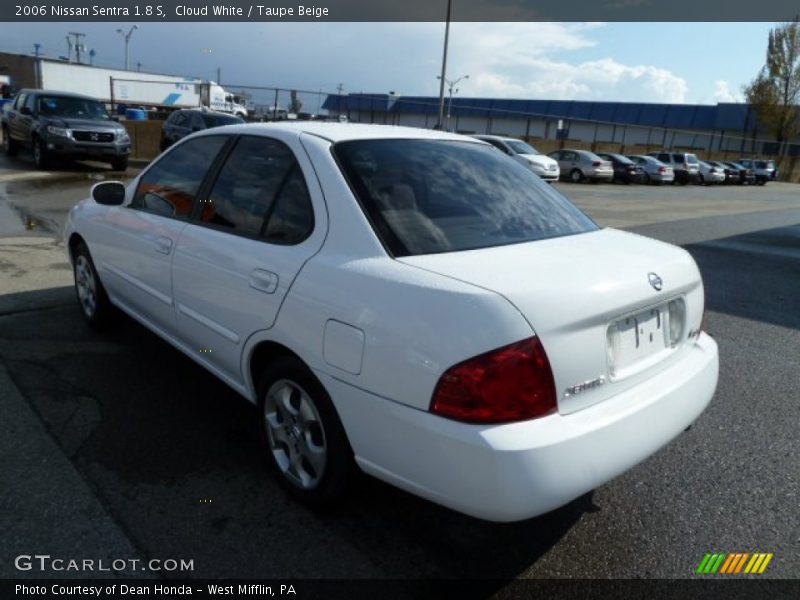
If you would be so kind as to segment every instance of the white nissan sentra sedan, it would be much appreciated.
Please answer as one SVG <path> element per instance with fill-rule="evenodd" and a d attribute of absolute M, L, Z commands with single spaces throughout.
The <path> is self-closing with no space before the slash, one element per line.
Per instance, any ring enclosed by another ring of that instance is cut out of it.
<path fill-rule="evenodd" d="M 700 274 L 690 255 L 682 249 L 633 234 L 600 227 L 528 169 L 481 141 L 452 134 L 401 127 L 320 123 L 227 126 L 189 136 L 160 156 L 126 187 L 117 182 L 100 182 L 70 213 L 65 233 L 81 308 L 90 326 L 104 327 L 120 308 L 258 405 L 264 448 L 280 481 L 298 498 L 314 505 L 341 499 L 356 467 L 405 490 L 469 515 L 496 521 L 522 520 L 557 508 L 643 461 L 687 428 L 707 406 L 718 382 L 717 344 L 701 330 L 705 298 Z"/>

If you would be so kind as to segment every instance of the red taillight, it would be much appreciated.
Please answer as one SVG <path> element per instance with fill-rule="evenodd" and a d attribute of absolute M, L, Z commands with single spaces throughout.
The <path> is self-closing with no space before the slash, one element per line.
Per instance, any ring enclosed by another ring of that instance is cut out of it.
<path fill-rule="evenodd" d="M 659 173 L 663 174 L 667 172 L 667 169 L 664 167 L 659 167 L 658 170 Z"/>
<path fill-rule="evenodd" d="M 556 394 L 553 376 L 547 356 L 538 337 L 532 337 L 473 358 L 452 367 L 442 375 L 435 389 L 430 406 L 431 412 L 447 418 L 474 423 L 495 423 L 525 420 L 543 416 L 556 411 Z"/>

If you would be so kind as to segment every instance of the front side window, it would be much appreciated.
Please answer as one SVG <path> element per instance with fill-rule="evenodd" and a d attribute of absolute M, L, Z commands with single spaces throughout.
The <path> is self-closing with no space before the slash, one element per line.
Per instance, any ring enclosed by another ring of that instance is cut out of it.
<path fill-rule="evenodd" d="M 402 256 L 456 251 L 518 243 L 597 230 L 597 226 L 565 197 L 517 162 L 481 144 L 433 140 L 362 140 L 336 143 L 332 149 L 361 206 L 372 222 L 378 235 L 393 255 Z"/>
<path fill-rule="evenodd" d="M 181 144 L 166 154 L 142 175 L 133 200 L 129 206 L 164 216 L 186 218 L 190 215 L 197 194 L 209 168 L 227 140 L 226 136 L 202 136 Z"/>
<path fill-rule="evenodd" d="M 307 226 L 309 220 L 313 226 L 312 212 L 302 173 L 291 150 L 279 141 L 264 137 L 244 136 L 239 141 L 223 167 L 202 210 L 200 220 L 205 223 L 222 227 L 249 236 L 263 235 L 269 241 L 280 243 L 296 243 L 307 236 L 310 230 Z M 301 226 L 293 228 L 299 211 Z"/>

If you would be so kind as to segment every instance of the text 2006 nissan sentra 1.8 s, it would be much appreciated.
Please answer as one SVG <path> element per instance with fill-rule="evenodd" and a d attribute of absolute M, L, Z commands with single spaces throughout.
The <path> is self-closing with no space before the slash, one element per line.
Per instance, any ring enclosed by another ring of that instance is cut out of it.
<path fill-rule="evenodd" d="M 685 430 L 709 404 L 718 380 L 717 344 L 701 330 L 705 298 L 699 271 L 687 251 L 654 240 L 598 226 L 538 176 L 484 142 L 452 134 L 400 127 L 323 123 L 229 126 L 192 135 L 165 152 L 126 187 L 116 182 L 97 183 L 90 198 L 73 207 L 65 231 L 81 308 L 90 326 L 103 326 L 119 308 L 194 359 L 258 406 L 265 450 L 281 483 L 299 499 L 315 505 L 342 499 L 355 465 L 367 473 L 442 505 L 491 521 L 522 520 L 557 508 L 638 464 Z"/>

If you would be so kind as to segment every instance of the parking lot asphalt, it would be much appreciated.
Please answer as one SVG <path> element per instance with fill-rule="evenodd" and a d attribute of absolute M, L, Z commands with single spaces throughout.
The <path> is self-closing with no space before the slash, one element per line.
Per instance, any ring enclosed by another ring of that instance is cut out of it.
<path fill-rule="evenodd" d="M 0 495 L 0 578 L 25 575 L 13 570 L 13 556 L 45 550 L 70 555 L 194 559 L 193 577 L 253 577 L 492 578 L 496 589 L 518 577 L 692 577 L 705 552 L 774 552 L 774 557 L 764 577 L 796 578 L 800 572 L 800 464 L 798 371 L 800 340 L 800 194 L 796 185 L 702 188 L 557 184 L 599 222 L 684 245 L 696 258 L 704 277 L 707 300 L 704 328 L 720 344 L 720 383 L 715 399 L 696 424 L 662 451 L 614 481 L 552 513 L 522 523 L 497 525 L 464 517 L 363 476 L 346 505 L 326 513 L 315 513 L 293 503 L 267 474 L 258 440 L 255 410 L 231 390 L 142 327 L 124 318 L 114 330 L 100 335 L 86 330 L 74 301 L 70 272 L 57 236 L 67 210 L 104 171 L 88 170 L 31 179 L 16 174 L 26 167 L 0 163 L 0 208 L 7 231 L 0 240 L 0 412 L 6 416 L 0 438 L 0 483 L 7 493 Z"/>

